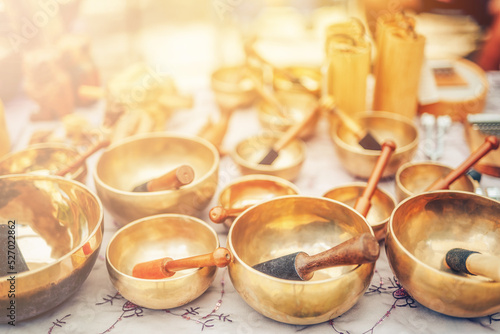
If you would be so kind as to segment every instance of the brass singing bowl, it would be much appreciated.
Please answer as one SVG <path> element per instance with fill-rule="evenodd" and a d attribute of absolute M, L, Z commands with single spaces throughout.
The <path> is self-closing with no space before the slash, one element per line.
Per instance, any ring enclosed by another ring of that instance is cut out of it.
<path fill-rule="evenodd" d="M 218 181 L 219 153 L 213 145 L 204 139 L 194 136 L 163 133 L 150 133 L 143 135 L 137 135 L 118 142 L 107 148 L 99 158 L 93 175 L 97 193 L 106 208 L 120 226 L 141 218 L 163 213 L 178 213 L 196 216 L 207 206 L 215 193 Z M 189 164 L 194 170 L 194 180 L 189 184 L 183 186 L 178 189 L 149 192 L 132 192 L 134 188 L 183 164 Z"/>
<path fill-rule="evenodd" d="M 69 298 L 80 288 L 91 271 L 98 256 L 103 236 L 103 208 L 97 196 L 79 182 L 60 177 L 25 174 L 0 176 L 0 220 L 2 224 L 14 225 L 9 221 L 15 221 L 15 242 L 28 267 L 27 271 L 20 272 L 21 256 L 17 255 L 14 261 L 17 268 L 1 268 L 8 273 L 0 279 L 0 306 L 6 315 L 11 315 L 9 308 L 13 299 L 15 303 L 14 320 L 17 322 L 32 318 L 56 307 Z M 4 246 L 3 254 L 7 257 L 7 250 L 13 251 L 14 244 L 8 241 Z M 2 315 L 0 323 L 6 323 L 13 319 Z M 14 276 L 14 281 L 8 281 Z M 18 274 L 9 274 L 13 271 Z"/>
<path fill-rule="evenodd" d="M 236 164 L 243 175 L 256 174 L 262 174 L 276 176 L 291 181 L 297 178 L 301 170 L 306 154 L 306 145 L 301 139 L 297 138 L 293 140 L 280 151 L 278 156 L 274 162 L 270 165 L 259 164 L 269 151 L 271 147 L 279 138 L 276 134 L 263 134 L 249 137 L 239 142 L 231 153 L 231 157 Z"/>
<path fill-rule="evenodd" d="M 74 147 L 60 143 L 45 143 L 31 145 L 22 150 L 10 153 L 4 156 L 0 161 L 0 175 L 19 174 L 23 174 L 52 175 L 56 172 L 65 168 L 79 158 L 80 154 Z M 83 183 L 85 183 L 87 175 L 87 168 L 85 163 L 74 171 L 64 176 Z"/>
<path fill-rule="evenodd" d="M 321 93 L 321 83 L 322 79 L 320 69 L 316 67 L 308 66 L 290 66 L 274 71 L 273 86 L 276 91 L 291 91 L 297 93 L 301 93 L 305 92 L 313 95 L 319 98 Z"/>
<path fill-rule="evenodd" d="M 450 167 L 436 162 L 428 161 L 424 161 L 422 162 L 409 162 L 402 165 L 398 170 L 395 177 L 396 198 L 399 202 L 406 198 L 423 192 L 437 180 L 449 174 L 453 169 Z M 450 185 L 449 190 L 456 190 L 474 192 L 475 188 L 472 178 L 467 175 L 463 175 Z"/>
<path fill-rule="evenodd" d="M 234 66 L 226 66 L 216 69 L 211 76 L 211 87 L 215 95 L 218 105 L 231 110 L 239 108 L 246 108 L 252 105 L 256 100 L 258 96 L 253 82 L 246 74 L 248 67 L 241 65 L 236 65 Z"/>
<path fill-rule="evenodd" d="M 276 197 L 288 195 L 295 195 L 299 194 L 299 190 L 295 184 L 279 177 L 268 175 L 261 175 L 257 174 L 243 176 L 236 179 L 226 186 L 220 193 L 218 199 L 218 204 L 226 209 L 243 209 Z M 229 228 L 236 217 L 232 218 L 227 218 L 223 223 Z"/>
<path fill-rule="evenodd" d="M 500 311 L 500 282 L 496 282 L 477 276 L 454 273 L 442 263 L 447 251 L 456 247 L 478 251 L 482 253 L 495 255 L 500 253 L 500 223 L 498 219 L 500 210 L 500 202 L 472 193 L 460 191 L 443 190 L 416 195 L 401 202 L 394 211 L 389 222 L 386 240 L 386 253 L 392 270 L 405 290 L 419 303 L 437 312 L 456 317 L 472 318 L 486 316 Z"/>
<path fill-rule="evenodd" d="M 397 204 L 395 198 L 386 191 L 377 187 L 371 199 L 371 205 L 366 218 L 374 233 L 378 240 L 384 239 L 386 234 L 386 227 L 390 217 Z M 326 192 L 323 196 L 324 197 L 339 201 L 352 207 L 354 207 L 357 199 L 361 197 L 366 187 L 366 183 L 357 182 L 334 188 Z"/>
<path fill-rule="evenodd" d="M 182 306 L 197 298 L 205 292 L 214 280 L 217 270 L 216 266 L 182 270 L 177 272 L 173 276 L 162 279 L 147 279 L 132 277 L 132 270 L 136 264 L 166 257 L 177 259 L 210 253 L 220 246 L 217 234 L 208 224 L 197 218 L 180 214 L 161 214 L 137 220 L 123 227 L 116 232 L 108 244 L 106 251 L 106 264 L 110 280 L 121 295 L 136 305 L 152 309 L 167 309 Z"/>
<path fill-rule="evenodd" d="M 227 244 L 233 256 L 229 266 L 229 275 L 234 287 L 247 304 L 265 316 L 283 323 L 304 325 L 320 323 L 339 316 L 351 308 L 363 295 L 370 283 L 374 270 L 374 263 L 335 267 L 316 271 L 311 281 L 295 281 L 276 278 L 251 268 L 256 264 L 285 255 L 300 251 L 313 255 L 330 248 L 359 234 L 367 232 L 373 233 L 367 222 L 361 215 L 345 204 L 326 198 L 291 195 L 272 199 L 249 208 L 234 221 L 228 233 Z"/>
<path fill-rule="evenodd" d="M 263 128 L 278 135 L 282 134 L 293 125 L 299 122 L 305 118 L 307 114 L 314 110 L 318 102 L 318 98 L 311 94 L 306 92 L 299 92 L 292 90 L 282 91 L 276 91 L 274 95 L 280 103 L 283 109 L 279 110 L 275 106 L 268 102 L 262 100 L 258 105 L 257 114 L 258 112 L 258 119 Z M 319 111 L 304 127 L 298 134 L 298 138 L 306 139 L 312 136 L 315 132 L 318 121 L 320 117 Z"/>
<path fill-rule="evenodd" d="M 393 140 L 396 144 L 396 149 L 391 156 L 387 165 L 381 177 L 390 177 L 395 175 L 398 168 L 403 164 L 410 161 L 416 153 L 418 148 L 419 138 L 418 130 L 413 121 L 406 117 L 392 113 L 378 111 L 373 113 L 359 114 L 354 119 L 358 121 L 362 128 L 367 130 L 381 143 L 385 140 Z M 363 149 L 358 142 L 358 138 L 332 114 L 330 115 L 331 125 L 330 133 L 337 155 L 343 166 L 349 173 L 357 177 L 368 179 L 380 155 L 380 151 Z"/>

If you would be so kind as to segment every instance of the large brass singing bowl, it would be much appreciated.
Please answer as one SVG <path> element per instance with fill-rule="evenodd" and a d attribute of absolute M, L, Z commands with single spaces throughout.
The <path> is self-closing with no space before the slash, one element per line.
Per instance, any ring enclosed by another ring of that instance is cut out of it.
<path fill-rule="evenodd" d="M 398 202 L 408 197 L 424 192 L 427 187 L 431 186 L 433 182 L 448 175 L 453 169 L 445 165 L 436 162 L 428 161 L 423 162 L 409 162 L 402 165 L 398 170 L 395 177 L 396 197 Z M 472 178 L 467 175 L 463 175 L 450 185 L 450 190 L 457 190 L 474 192 L 475 187 Z"/>
<path fill-rule="evenodd" d="M 0 306 L 4 313 L 0 319 L 0 323 L 6 323 L 12 320 L 16 322 L 31 318 L 54 308 L 67 299 L 80 288 L 92 269 L 99 253 L 103 235 L 103 208 L 98 198 L 81 183 L 59 177 L 24 174 L 0 176 L 0 223 L 7 225 L 10 231 L 15 224 L 15 238 L 6 238 L 6 243 L 2 245 L 2 256 L 12 255 L 9 251 L 14 252 L 14 239 L 21 254 L 8 258 L 15 261 L 15 268 L 0 268 L 5 275 L 0 278 Z M 21 272 L 21 255 L 24 259 L 29 270 Z M 8 310 L 13 300 L 15 304 L 15 311 Z M 8 317 L 13 313 L 14 319 Z"/>
<path fill-rule="evenodd" d="M 162 279 L 145 279 L 133 277 L 132 270 L 136 264 L 170 256 L 173 260 L 213 252 L 219 245 L 218 235 L 208 224 L 197 218 L 179 214 L 162 214 L 137 220 L 123 227 L 117 231 L 108 244 L 106 252 L 106 263 L 110 279 L 112 283 L 122 296 L 137 305 L 153 309 L 165 309 L 178 307 L 186 304 L 203 294 L 214 280 L 217 268 L 216 266 L 182 270 L 177 272 L 173 276 Z"/>
<path fill-rule="evenodd" d="M 270 165 L 259 164 L 269 151 L 273 144 L 279 139 L 278 135 L 266 133 L 265 134 L 252 136 L 239 142 L 231 153 L 231 157 L 236 164 L 243 175 L 256 174 L 262 174 L 276 176 L 291 181 L 298 177 L 304 161 L 306 153 L 306 144 L 300 139 L 295 139 L 278 152 L 279 154 L 275 161 Z"/>
<path fill-rule="evenodd" d="M 318 102 L 318 98 L 310 93 L 290 90 L 291 91 L 277 91 L 275 94 L 283 109 L 279 110 L 269 102 L 263 101 L 258 105 L 258 118 L 260 123 L 264 129 L 274 132 L 278 135 L 283 134 L 286 130 L 306 117 L 307 114 L 314 110 Z M 316 126 L 320 117 L 320 113 L 318 112 L 304 127 L 298 135 L 299 138 L 306 139 L 315 133 Z"/>
<path fill-rule="evenodd" d="M 381 144 L 386 139 L 393 140 L 396 144 L 396 149 L 391 156 L 387 165 L 381 177 L 387 177 L 394 176 L 398 168 L 403 164 L 410 161 L 416 153 L 418 148 L 419 138 L 418 130 L 413 121 L 406 117 L 397 114 L 385 112 L 372 112 L 374 113 L 359 114 L 355 118 L 363 129 L 367 129 Z M 350 174 L 365 179 L 369 178 L 380 155 L 380 151 L 363 149 L 358 142 L 359 140 L 355 135 L 332 114 L 330 117 L 331 121 L 331 125 L 330 134 L 339 159 L 344 167 Z"/>
<path fill-rule="evenodd" d="M 243 176 L 236 179 L 229 184 L 220 192 L 218 200 L 219 205 L 226 209 L 243 209 L 276 197 L 290 195 L 295 195 L 299 194 L 299 190 L 296 185 L 286 180 L 279 177 L 268 175 L 261 175 L 260 174 Z M 227 218 L 223 223 L 228 227 L 230 227 L 235 218 Z"/>
<path fill-rule="evenodd" d="M 28 173 L 42 175 L 52 175 L 56 172 L 65 168 L 79 158 L 79 152 L 75 149 L 68 145 L 53 143 L 46 143 L 32 145 L 22 150 L 9 153 L 0 160 L 0 175 L 17 174 L 24 174 Z M 65 177 L 85 183 L 87 175 L 87 168 L 85 163 L 72 173 L 68 173 Z"/>
<path fill-rule="evenodd" d="M 316 271 L 311 281 L 293 281 L 273 277 L 251 268 L 256 264 L 298 251 L 303 251 L 310 255 L 317 254 L 359 234 L 366 232 L 372 233 L 372 229 L 361 215 L 345 204 L 326 198 L 293 195 L 275 198 L 249 208 L 234 221 L 228 233 L 227 244 L 234 258 L 229 265 L 230 278 L 235 288 L 242 298 L 254 309 L 265 316 L 280 322 L 292 324 L 316 324 L 335 318 L 350 309 L 366 291 L 373 275 L 374 263 L 330 268 Z"/>
<path fill-rule="evenodd" d="M 384 239 L 386 232 L 386 227 L 390 217 L 397 204 L 395 199 L 392 195 L 380 188 L 377 188 L 374 193 L 371 199 L 371 205 L 366 218 L 378 240 Z M 358 182 L 337 187 L 328 191 L 323 195 L 324 197 L 339 201 L 352 207 L 354 207 L 357 199 L 361 197 L 366 187 L 366 183 Z"/>
<path fill-rule="evenodd" d="M 120 226 L 140 218 L 163 213 L 178 213 L 195 216 L 207 206 L 214 195 L 218 181 L 219 154 L 216 148 L 209 142 L 199 137 L 164 133 L 152 133 L 144 135 L 137 135 L 116 143 L 103 152 L 96 165 L 94 176 L 96 190 L 105 207 Z M 177 189 L 151 192 L 132 192 L 133 188 L 165 173 L 183 164 L 189 164 L 194 170 L 195 176 L 192 182 Z"/>
<path fill-rule="evenodd" d="M 443 190 L 416 195 L 401 202 L 392 214 L 388 227 L 388 233 L 386 239 L 386 252 L 391 268 L 402 285 L 413 298 L 423 305 L 437 312 L 456 317 L 479 317 L 500 312 L 500 282 L 494 282 L 483 277 L 456 273 L 442 265 L 446 252 L 455 247 L 468 249 L 491 255 L 498 255 L 500 251 L 500 202 L 470 192 Z"/>

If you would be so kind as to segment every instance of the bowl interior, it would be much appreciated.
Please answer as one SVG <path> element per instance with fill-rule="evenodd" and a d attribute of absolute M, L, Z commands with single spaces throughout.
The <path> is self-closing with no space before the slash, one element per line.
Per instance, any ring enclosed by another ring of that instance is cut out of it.
<path fill-rule="evenodd" d="M 16 223 L 16 241 L 19 249 L 30 271 L 26 272 L 27 276 L 34 270 L 46 268 L 77 249 L 98 229 L 102 222 L 102 210 L 100 202 L 88 189 L 68 180 L 50 177 L 31 175 L 12 175 L 0 178 L 0 216 L 4 222 L 14 219 Z M 99 243 L 90 247 L 99 247 Z"/>
<path fill-rule="evenodd" d="M 422 194 L 408 199 L 396 209 L 391 220 L 391 227 L 394 237 L 404 250 L 409 253 L 414 260 L 440 271 L 452 272 L 443 266 L 443 260 L 448 250 L 457 247 L 473 250 L 492 255 L 500 253 L 500 233 L 498 215 L 500 203 L 471 193 L 447 191 L 441 191 Z M 484 280 L 479 276 L 469 276 L 474 280 Z"/>
<path fill-rule="evenodd" d="M 271 136 L 253 136 L 242 141 L 236 146 L 235 151 L 236 162 L 256 171 L 272 171 L 286 169 L 301 164 L 305 157 L 305 150 L 303 142 L 298 139 L 294 140 L 280 151 L 278 156 L 274 162 L 270 165 L 258 164 L 264 158 L 278 138 Z"/>
<path fill-rule="evenodd" d="M 188 216 L 173 214 L 165 214 L 146 218 L 127 225 L 118 231 L 108 245 L 107 256 L 109 263 L 120 273 L 131 276 L 132 270 L 136 264 L 165 257 L 176 259 L 188 257 L 212 252 L 217 248 L 219 243 L 216 233 L 207 225 L 197 219 Z M 177 279 L 184 276 L 192 275 L 197 269 L 191 269 L 178 272 L 169 279 Z"/>
<path fill-rule="evenodd" d="M 226 208 L 243 208 L 280 196 L 291 195 L 298 194 L 298 189 L 291 183 L 281 178 L 268 176 L 251 175 L 247 177 L 243 177 L 226 187 L 221 193 L 219 197 L 219 204 Z"/>
<path fill-rule="evenodd" d="M 262 262 L 299 251 L 303 251 L 310 255 L 314 255 L 330 248 L 362 232 L 371 232 L 370 228 L 362 217 L 346 205 L 327 199 L 292 195 L 273 199 L 253 207 L 245 212 L 235 220 L 229 233 L 229 242 L 234 252 L 233 256 L 237 257 L 245 264 L 250 267 Z M 357 266 L 344 266 L 342 267 L 330 268 L 317 271 L 311 281 L 319 281 L 339 277 Z"/>
<path fill-rule="evenodd" d="M 217 151 L 199 138 L 162 135 L 155 135 L 134 137 L 110 147 L 103 153 L 96 166 L 96 175 L 105 185 L 120 191 L 131 191 L 134 187 L 166 173 L 183 164 L 188 164 L 195 170 L 195 176 L 193 182 L 183 187 L 183 189 L 193 187 L 201 180 L 205 178 L 217 168 L 219 157 Z"/>

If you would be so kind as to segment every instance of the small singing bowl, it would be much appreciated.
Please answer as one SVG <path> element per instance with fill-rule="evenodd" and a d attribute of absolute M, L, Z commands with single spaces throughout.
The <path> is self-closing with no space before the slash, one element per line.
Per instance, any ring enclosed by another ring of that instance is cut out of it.
<path fill-rule="evenodd" d="M 320 69 L 316 67 L 308 66 L 291 66 L 283 68 L 279 71 L 274 71 L 273 85 L 276 91 L 291 91 L 297 93 L 305 92 L 313 95 L 319 98 L 321 91 L 321 83 L 322 79 Z"/>
<path fill-rule="evenodd" d="M 0 306 L 7 316 L 1 317 L 0 323 L 6 323 L 10 321 L 22 321 L 39 315 L 60 305 L 81 287 L 91 271 L 98 256 L 103 236 L 103 209 L 99 198 L 85 186 L 79 182 L 60 177 L 25 174 L 0 176 L 0 219 L 2 226 L 2 243 L 5 267 L 1 268 L 0 289 Z M 12 311 L 13 300 L 15 306 Z"/>
<path fill-rule="evenodd" d="M 268 175 L 261 175 L 257 174 L 243 176 L 236 179 L 226 186 L 220 193 L 218 199 L 218 204 L 227 210 L 243 210 L 253 205 L 276 197 L 288 195 L 295 195 L 299 194 L 299 190 L 296 185 L 286 180 L 279 177 Z M 228 227 L 230 227 L 236 216 L 231 216 L 222 221 Z"/>
<path fill-rule="evenodd" d="M 269 135 L 262 134 L 249 137 L 239 142 L 231 153 L 231 157 L 236 164 L 243 175 L 256 174 L 262 174 L 280 177 L 286 180 L 291 181 L 298 177 L 305 159 L 306 151 L 306 145 L 301 139 L 297 138 L 292 141 L 277 153 L 280 153 L 271 165 L 258 164 L 267 154 L 270 150 L 272 146 L 279 138 L 278 136 L 273 134 Z"/>
<path fill-rule="evenodd" d="M 377 188 L 374 193 L 371 199 L 371 205 L 366 218 L 373 231 L 378 240 L 384 239 L 386 234 L 386 227 L 390 217 L 397 204 L 397 203 L 394 197 L 383 189 Z M 366 187 L 366 183 L 358 182 L 331 189 L 322 196 L 324 197 L 339 201 L 352 207 L 354 207 L 357 199 L 361 197 Z"/>
<path fill-rule="evenodd" d="M 354 120 L 358 121 L 362 128 L 367 130 L 378 140 L 380 144 L 385 140 L 393 140 L 396 144 L 396 149 L 391 156 L 387 165 L 381 177 L 391 177 L 395 175 L 398 168 L 403 164 L 410 161 L 416 153 L 418 148 L 419 138 L 418 130 L 413 121 L 406 117 L 392 113 L 384 112 L 372 112 L 374 113 L 358 114 Z M 355 135 L 332 114 L 330 134 L 338 156 L 346 171 L 355 176 L 365 179 L 369 178 L 380 155 L 380 151 L 364 149 L 358 142 L 359 140 Z"/>
<path fill-rule="evenodd" d="M 215 95 L 217 103 L 221 106 L 231 110 L 239 108 L 246 108 L 252 105 L 257 98 L 257 93 L 252 79 L 246 75 L 247 67 L 242 65 L 240 66 L 227 66 L 216 69 L 211 76 L 211 87 Z"/>
<path fill-rule="evenodd" d="M 204 139 L 194 136 L 163 133 L 151 133 L 143 135 L 137 135 L 118 142 L 107 148 L 98 159 L 94 173 L 94 178 L 96 190 L 105 207 L 120 226 L 144 217 L 165 213 L 178 213 L 196 216 L 207 206 L 215 193 L 218 181 L 219 153 L 213 145 Z M 135 187 L 178 167 L 183 164 L 190 165 L 194 171 L 194 181 L 177 189 L 148 192 L 132 192 Z"/>
<path fill-rule="evenodd" d="M 275 95 L 280 104 L 283 108 L 279 110 L 269 102 L 261 101 L 258 105 L 258 119 L 263 128 L 279 135 L 283 133 L 293 125 L 299 122 L 305 118 L 307 114 L 314 110 L 318 102 L 318 98 L 307 92 L 298 92 L 291 90 L 286 91 L 276 91 Z M 315 132 L 316 126 L 320 117 L 319 111 L 304 127 L 298 134 L 298 138 L 306 139 L 312 136 Z"/>
<path fill-rule="evenodd" d="M 444 263 L 445 253 L 454 248 L 463 248 L 493 255 L 500 255 L 500 223 L 498 219 L 500 210 L 500 202 L 472 193 L 460 191 L 444 190 L 420 194 L 408 198 L 401 202 L 394 211 L 389 222 L 385 246 L 388 260 L 392 270 L 405 290 L 417 301 L 424 306 L 437 312 L 451 316 L 467 318 L 486 316 L 500 311 L 500 282 L 496 282 L 483 277 L 453 272 Z"/>
<path fill-rule="evenodd" d="M 140 306 L 152 309 L 167 309 L 182 306 L 197 298 L 205 292 L 214 280 L 217 270 L 216 266 L 205 267 L 178 271 L 171 277 L 160 279 L 149 279 L 132 277 L 132 270 L 136 264 L 166 257 L 174 259 L 179 259 L 213 252 L 219 245 L 218 237 L 215 231 L 205 222 L 197 218 L 180 214 L 161 214 L 137 220 L 123 227 L 116 232 L 108 244 L 106 252 L 106 261 L 108 273 L 111 281 L 120 294 L 133 303 Z"/>
<path fill-rule="evenodd" d="M 229 265 L 229 275 L 234 287 L 247 304 L 266 317 L 283 323 L 305 325 L 321 323 L 341 315 L 355 305 L 369 286 L 374 270 L 374 263 L 329 268 L 316 271 L 312 279 L 307 281 L 288 280 L 267 275 L 253 268 L 256 264 L 299 251 L 303 251 L 310 255 L 321 252 L 362 233 L 373 233 L 365 218 L 345 204 L 326 198 L 291 195 L 275 198 L 249 208 L 234 221 L 228 233 L 227 243 L 232 255 L 232 261 Z"/>
<path fill-rule="evenodd" d="M 406 198 L 423 192 L 437 180 L 444 177 L 450 173 L 454 169 L 445 165 L 436 162 L 428 161 L 423 162 L 409 162 L 402 165 L 398 170 L 395 177 L 396 198 L 399 202 Z M 475 188 L 472 178 L 468 175 L 463 175 L 450 185 L 449 190 L 456 190 L 474 192 Z"/>
<path fill-rule="evenodd" d="M 80 154 L 76 149 L 68 145 L 56 143 L 46 143 L 42 144 L 29 145 L 27 148 L 19 151 L 9 153 L 0 160 L 0 175 L 19 174 L 24 174 L 51 175 L 60 170 L 65 168 L 79 158 Z M 80 182 L 85 183 L 87 175 L 87 168 L 85 163 L 74 171 L 64 176 L 67 178 L 72 179 Z"/>

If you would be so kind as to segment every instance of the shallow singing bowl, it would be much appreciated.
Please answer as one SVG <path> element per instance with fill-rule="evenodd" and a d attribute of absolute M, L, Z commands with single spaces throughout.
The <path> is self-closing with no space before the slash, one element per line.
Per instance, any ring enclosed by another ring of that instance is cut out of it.
<path fill-rule="evenodd" d="M 282 134 L 293 125 L 304 119 L 308 113 L 314 110 L 318 102 L 318 98 L 310 93 L 290 90 L 286 91 L 276 91 L 274 94 L 282 107 L 280 111 L 275 106 L 270 103 L 265 101 L 261 101 L 258 106 L 258 119 L 263 128 L 278 135 Z M 298 134 L 298 138 L 306 139 L 312 136 L 315 132 L 316 126 L 320 117 L 320 113 L 318 111 L 315 116 L 310 120 Z"/>
<path fill-rule="evenodd" d="M 229 109 L 244 108 L 251 106 L 257 98 L 257 93 L 253 81 L 246 75 L 247 67 L 242 65 L 227 66 L 216 69 L 211 76 L 211 87 L 214 93 L 217 103 L 221 106 Z"/>
<path fill-rule="evenodd" d="M 144 135 L 137 135 L 116 143 L 105 150 L 98 160 L 94 173 L 95 186 L 98 195 L 106 208 L 120 226 L 141 218 L 162 213 L 178 213 L 196 216 L 206 207 L 214 195 L 218 181 L 219 153 L 213 145 L 204 139 L 198 137 L 164 133 L 152 133 Z M 195 177 L 192 182 L 177 189 L 151 192 L 132 192 L 133 188 L 165 173 L 183 164 L 189 164 L 194 170 Z"/>
<path fill-rule="evenodd" d="M 347 311 L 361 298 L 368 287 L 374 271 L 374 263 L 329 268 L 316 271 L 310 281 L 294 281 L 273 277 L 251 268 L 256 264 L 301 250 L 312 256 L 362 233 L 373 233 L 367 222 L 361 215 L 345 204 L 326 198 L 291 195 L 276 198 L 251 207 L 235 219 L 228 233 L 227 244 L 234 257 L 229 265 L 229 274 L 234 287 L 247 304 L 266 317 L 285 323 L 306 325 L 320 323 L 336 317 Z"/>
<path fill-rule="evenodd" d="M 0 160 L 0 175 L 17 174 L 24 174 L 28 173 L 42 175 L 50 175 L 65 168 L 79 158 L 79 152 L 71 146 L 57 143 L 45 143 L 32 145 L 22 150 L 9 153 Z M 85 183 L 87 174 L 87 168 L 85 163 L 72 173 L 68 173 L 65 177 L 84 183 Z"/>
<path fill-rule="evenodd" d="M 446 177 L 453 169 L 445 165 L 436 162 L 428 161 L 422 162 L 409 162 L 402 165 L 398 170 L 395 177 L 396 197 L 399 202 L 406 198 L 423 192 L 437 180 Z M 472 178 L 468 175 L 465 174 L 460 177 L 450 185 L 449 190 L 456 190 L 474 192 L 475 188 Z"/>
<path fill-rule="evenodd" d="M 416 195 L 401 202 L 392 214 L 388 227 L 388 233 L 386 239 L 386 251 L 390 266 L 401 284 L 410 295 L 421 304 L 437 312 L 456 317 L 472 318 L 486 316 L 500 311 L 500 282 L 495 282 L 479 276 L 455 273 L 442 264 L 447 251 L 456 247 L 468 249 L 491 255 L 498 255 L 500 251 L 500 223 L 498 219 L 500 211 L 500 202 L 472 193 L 460 191 L 443 190 Z"/>
<path fill-rule="evenodd" d="M 362 128 L 367 130 L 381 143 L 385 140 L 393 140 L 396 144 L 396 149 L 392 154 L 386 167 L 381 177 L 387 177 L 394 176 L 398 168 L 403 164 L 410 161 L 416 153 L 418 148 L 419 138 L 418 130 L 413 121 L 406 117 L 392 113 L 384 112 L 375 112 L 371 113 L 359 114 L 354 118 L 359 123 Z M 330 115 L 331 123 L 330 133 L 337 155 L 343 166 L 349 173 L 357 177 L 368 179 L 380 155 L 380 151 L 374 150 L 368 150 L 361 147 L 356 136 L 332 114 Z"/>
<path fill-rule="evenodd" d="M 136 264 L 170 256 L 174 260 L 213 252 L 219 245 L 218 235 L 208 224 L 197 218 L 180 214 L 161 214 L 140 219 L 128 224 L 117 231 L 109 242 L 106 252 L 106 262 L 110 280 L 121 295 L 136 305 L 153 309 L 165 309 L 178 307 L 186 304 L 203 294 L 213 282 L 217 270 L 216 266 L 182 270 L 177 272 L 173 276 L 162 279 L 147 279 L 132 277 L 132 270 Z"/>
<path fill-rule="evenodd" d="M 15 225 L 15 242 L 29 270 L 21 272 L 21 255 L 8 259 L 15 261 L 16 268 L 0 268 L 7 271 L 7 275 L 0 278 L 0 306 L 4 313 L 0 320 L 0 324 L 13 320 L 9 316 L 13 313 L 7 308 L 15 301 L 14 322 L 22 321 L 34 317 L 54 308 L 66 300 L 81 287 L 92 269 L 98 256 L 103 234 L 103 208 L 97 196 L 79 182 L 59 177 L 24 174 L 0 176 L 0 220 L 2 224 Z M 7 259 L 7 250 L 13 251 L 14 244 L 7 240 L 2 253 Z M 8 291 L 12 291 L 16 295 L 9 297 Z M 9 282 L 13 275 L 15 280 Z M 8 272 L 19 272 L 12 275 Z"/>
<path fill-rule="evenodd" d="M 286 180 L 279 177 L 268 175 L 261 175 L 260 174 L 243 176 L 236 179 L 229 184 L 219 193 L 218 204 L 226 209 L 240 209 L 247 208 L 258 203 L 280 196 L 291 195 L 295 195 L 299 194 L 299 190 L 296 185 Z M 234 219 L 228 218 L 223 223 L 229 228 L 234 220 Z"/>
<path fill-rule="evenodd" d="M 267 154 L 272 146 L 280 137 L 272 134 L 268 135 L 263 134 L 249 137 L 239 142 L 231 153 L 232 158 L 243 175 L 258 174 L 277 176 L 289 181 L 293 181 L 300 173 L 306 154 L 306 145 L 301 139 L 297 138 L 292 141 L 277 153 L 280 153 L 271 165 L 258 164 Z"/>
<path fill-rule="evenodd" d="M 395 198 L 386 191 L 377 187 L 370 201 L 371 205 L 366 218 L 369 224 L 372 228 L 377 239 L 381 240 L 385 238 L 387 224 L 391 215 L 397 204 Z M 324 197 L 339 201 L 352 207 L 354 207 L 357 199 L 361 197 L 366 187 L 366 183 L 358 182 L 337 187 L 328 191 L 323 195 Z"/>

